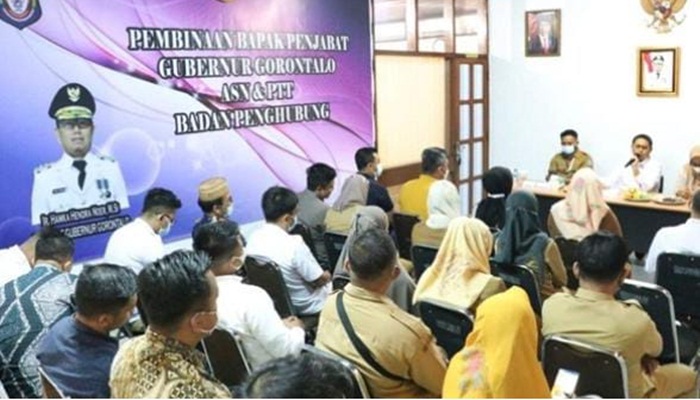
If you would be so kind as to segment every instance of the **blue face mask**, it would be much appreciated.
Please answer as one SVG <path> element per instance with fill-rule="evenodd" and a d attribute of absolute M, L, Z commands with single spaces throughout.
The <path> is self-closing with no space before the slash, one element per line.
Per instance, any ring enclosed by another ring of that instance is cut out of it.
<path fill-rule="evenodd" d="M 158 233 L 161 237 L 163 237 L 169 234 L 174 223 L 170 222 L 164 227 L 163 228 L 162 227 Z"/>
<path fill-rule="evenodd" d="M 565 155 L 570 155 L 574 153 L 575 151 L 575 146 L 573 145 L 562 145 L 562 153 Z"/>

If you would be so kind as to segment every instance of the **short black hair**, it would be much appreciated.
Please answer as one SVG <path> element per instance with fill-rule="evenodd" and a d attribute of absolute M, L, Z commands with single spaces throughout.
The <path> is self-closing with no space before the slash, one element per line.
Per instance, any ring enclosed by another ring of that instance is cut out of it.
<path fill-rule="evenodd" d="M 296 194 L 288 188 L 278 186 L 274 186 L 265 191 L 262 198 L 262 206 L 265 219 L 268 222 L 272 222 L 276 221 L 284 215 L 293 213 L 296 209 L 298 204 L 298 198 Z"/>
<path fill-rule="evenodd" d="M 358 171 L 360 171 L 366 167 L 369 164 L 373 162 L 375 158 L 375 154 L 377 153 L 377 149 L 373 147 L 364 147 L 357 150 L 354 157 L 356 166 Z"/>
<path fill-rule="evenodd" d="M 692 199 L 691 203 L 692 209 L 696 214 L 700 214 L 700 189 L 696 189 L 692 197 Z"/>
<path fill-rule="evenodd" d="M 576 258 L 578 262 L 580 278 L 589 280 L 600 283 L 608 283 L 618 279 L 623 270 L 628 256 L 627 247 L 623 239 L 619 236 L 607 231 L 598 231 L 584 238 L 579 244 L 576 251 Z"/>
<path fill-rule="evenodd" d="M 208 213 L 206 214 L 213 212 L 214 205 L 215 206 L 222 206 L 224 202 L 225 197 L 221 197 L 214 200 L 208 201 L 204 201 L 200 199 L 197 200 L 197 203 L 203 213 Z"/>
<path fill-rule="evenodd" d="M 213 265 L 216 265 L 231 258 L 237 248 L 241 246 L 239 225 L 236 222 L 228 220 L 223 220 L 216 222 L 205 224 L 196 230 L 193 245 L 194 250 L 203 252 L 210 258 Z"/>
<path fill-rule="evenodd" d="M 307 177 L 307 189 L 311 191 L 315 191 L 319 187 L 328 185 L 336 178 L 337 174 L 335 170 L 327 164 L 321 163 L 316 163 L 309 167 L 306 171 Z"/>
<path fill-rule="evenodd" d="M 392 268 L 396 263 L 397 252 L 392 239 L 390 235 L 383 230 L 376 228 L 372 228 L 363 232 L 354 239 L 350 244 L 348 253 L 348 257 L 351 271 L 359 278 L 363 280 L 371 280 L 378 277 L 389 268 Z"/>
<path fill-rule="evenodd" d="M 146 266 L 138 276 L 138 295 L 144 312 L 149 323 L 157 327 L 171 331 L 175 331 L 184 318 L 191 312 L 204 307 L 211 293 L 211 288 L 206 278 L 206 274 L 210 267 L 210 258 L 203 253 L 186 250 L 178 250 Z"/>
<path fill-rule="evenodd" d="M 649 145 L 650 148 L 653 148 L 653 142 L 650 136 L 642 133 L 642 134 L 636 134 L 632 140 L 632 144 L 633 144 L 639 139 L 643 139 L 647 141 Z"/>
<path fill-rule="evenodd" d="M 423 173 L 429 174 L 434 172 L 443 164 L 447 161 L 447 153 L 444 149 L 437 147 L 431 147 L 423 150 L 422 155 L 421 168 Z"/>
<path fill-rule="evenodd" d="M 74 241 L 69 237 L 59 230 L 50 226 L 48 226 L 41 229 L 35 247 L 35 256 L 37 260 L 50 260 L 60 262 L 64 262 L 73 258 L 75 249 L 74 246 Z"/>
<path fill-rule="evenodd" d="M 578 134 L 575 130 L 571 129 L 567 129 L 560 133 L 560 139 L 562 139 L 566 136 L 571 136 L 578 140 Z"/>
<path fill-rule="evenodd" d="M 305 352 L 298 355 L 291 355 L 269 361 L 256 369 L 243 386 L 244 397 L 251 398 L 356 398 L 360 393 L 356 393 L 353 376 L 340 362 L 324 356 Z"/>
<path fill-rule="evenodd" d="M 124 308 L 137 291 L 136 274 L 129 268 L 112 264 L 102 263 L 104 264 L 87 265 L 83 268 L 77 280 L 75 290 L 75 302 L 78 313 L 89 318 L 104 314 L 115 314 Z"/>
<path fill-rule="evenodd" d="M 157 214 L 180 209 L 183 206 L 180 200 L 172 191 L 162 188 L 152 188 L 147 193 L 143 204 L 142 213 L 147 213 Z"/>

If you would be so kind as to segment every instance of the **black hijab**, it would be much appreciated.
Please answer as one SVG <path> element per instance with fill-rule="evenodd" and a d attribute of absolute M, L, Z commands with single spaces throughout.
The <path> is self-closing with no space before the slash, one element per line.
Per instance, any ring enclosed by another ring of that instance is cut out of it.
<path fill-rule="evenodd" d="M 475 217 L 481 220 L 491 228 L 503 229 L 505 221 L 505 205 L 506 199 L 511 192 L 513 184 L 513 176 L 509 169 L 498 166 L 490 169 L 483 175 L 483 187 L 486 192 L 488 197 L 480 202 L 476 211 Z"/>

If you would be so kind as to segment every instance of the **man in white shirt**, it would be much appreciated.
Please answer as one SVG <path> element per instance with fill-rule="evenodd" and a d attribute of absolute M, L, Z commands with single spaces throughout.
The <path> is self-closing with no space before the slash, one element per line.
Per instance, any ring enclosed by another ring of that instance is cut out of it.
<path fill-rule="evenodd" d="M 244 264 L 246 257 L 238 226 L 234 221 L 222 220 L 200 226 L 196 233 L 193 244 L 194 250 L 206 253 L 211 259 L 211 271 L 215 274 L 219 290 L 219 296 L 217 300 L 218 320 L 218 327 L 240 335 L 246 356 L 251 367 L 255 369 L 269 360 L 290 355 L 299 355 L 305 342 L 305 334 L 303 322 L 293 315 L 282 320 L 275 310 L 273 302 L 267 293 L 259 287 L 242 283 L 241 278 L 235 274 Z"/>
<path fill-rule="evenodd" d="M 0 285 L 3 285 L 31 271 L 35 256 L 35 245 L 42 231 L 32 234 L 29 238 L 22 243 L 4 249 L 0 249 Z"/>
<path fill-rule="evenodd" d="M 661 164 L 656 161 L 651 159 L 650 154 L 652 152 L 653 142 L 650 136 L 643 134 L 638 134 L 633 138 L 632 147 L 633 157 L 625 164 L 624 168 L 620 169 L 612 176 L 604 180 L 605 185 L 609 188 L 618 190 L 628 188 L 636 188 L 646 192 L 659 192 L 662 172 Z"/>
<path fill-rule="evenodd" d="M 280 266 L 292 303 L 300 316 L 319 314 L 330 292 L 331 287 L 330 283 L 331 277 L 329 272 L 322 269 L 303 240 L 301 236 L 288 233 L 296 223 L 298 211 L 298 199 L 296 194 L 289 189 L 275 186 L 267 190 L 263 196 L 262 205 L 266 223 L 251 235 L 247 248 L 249 254 L 262 256 L 270 259 Z"/>
<path fill-rule="evenodd" d="M 676 253 L 700 255 L 700 190 L 696 190 L 691 200 L 691 217 L 684 224 L 676 226 L 663 228 L 658 231 L 653 240 L 646 261 L 645 270 L 650 273 L 656 273 L 656 264 L 658 256 L 663 253 Z"/>
<path fill-rule="evenodd" d="M 142 214 L 131 222 L 121 227 L 112 233 L 107 245 L 104 258 L 104 262 L 129 267 L 137 274 L 147 265 L 165 255 L 164 245 L 161 237 L 167 235 L 175 221 L 176 213 L 182 206 L 181 202 L 172 191 L 161 188 L 154 188 L 149 190 L 144 200 Z"/>

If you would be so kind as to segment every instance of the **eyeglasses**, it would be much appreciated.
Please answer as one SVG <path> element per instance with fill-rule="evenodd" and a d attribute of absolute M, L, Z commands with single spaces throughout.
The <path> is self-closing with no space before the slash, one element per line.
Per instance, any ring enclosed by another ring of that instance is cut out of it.
<path fill-rule="evenodd" d="M 72 119 L 70 120 L 58 121 L 58 127 L 61 129 L 73 129 L 77 128 L 82 129 L 86 129 L 92 126 L 92 120 L 88 119 Z"/>

